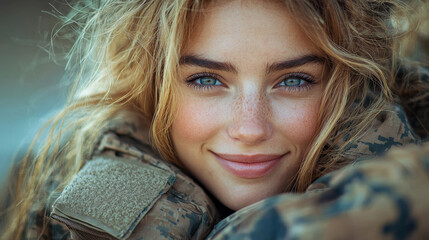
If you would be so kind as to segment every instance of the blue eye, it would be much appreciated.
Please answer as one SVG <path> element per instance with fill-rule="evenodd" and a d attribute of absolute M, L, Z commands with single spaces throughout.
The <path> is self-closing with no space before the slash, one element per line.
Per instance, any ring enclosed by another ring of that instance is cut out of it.
<path fill-rule="evenodd" d="M 204 76 L 206 77 L 199 77 L 193 80 L 196 84 L 207 86 L 223 85 L 222 84 L 219 80 L 218 80 L 212 77 Z"/>
<path fill-rule="evenodd" d="M 282 81 L 279 85 L 282 86 L 288 86 L 293 87 L 302 85 L 306 83 L 306 81 L 301 79 L 295 78 L 288 78 L 290 79 L 286 79 Z"/>
<path fill-rule="evenodd" d="M 209 90 L 214 87 L 220 86 L 224 86 L 222 82 L 218 80 L 220 78 L 216 75 L 211 73 L 200 73 L 193 75 L 186 80 L 186 82 L 188 85 L 193 87 L 199 90 Z"/>
<path fill-rule="evenodd" d="M 305 73 L 298 72 L 296 73 L 290 73 L 283 77 L 283 80 L 276 85 L 275 88 L 281 87 L 284 88 L 289 91 L 301 90 L 305 90 L 307 88 L 311 87 L 311 84 L 314 84 L 315 82 L 311 76 Z"/>

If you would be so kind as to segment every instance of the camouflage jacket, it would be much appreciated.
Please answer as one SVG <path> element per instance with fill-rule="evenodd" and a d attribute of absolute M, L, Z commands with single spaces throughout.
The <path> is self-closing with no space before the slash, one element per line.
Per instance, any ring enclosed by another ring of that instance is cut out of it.
<path fill-rule="evenodd" d="M 420 144 L 420 137 L 415 134 L 402 107 L 395 105 L 389 110 L 380 114 L 372 130 L 348 150 L 349 158 L 355 160 L 352 164 L 323 176 L 310 185 L 305 193 L 285 193 L 266 199 L 242 209 L 221 220 L 219 204 L 195 182 L 176 167 L 161 160 L 151 149 L 148 143 L 145 129 L 136 116 L 128 112 L 118 115 L 102 135 L 95 149 L 93 156 L 65 189 L 49 209 L 35 209 L 25 235 L 27 239 L 76 239 L 425 239 L 429 238 L 429 143 L 405 147 L 408 143 Z M 372 159 L 393 147 L 384 157 Z M 425 127 L 429 122 L 423 122 L 420 126 Z M 419 112 L 427 116 L 428 110 Z M 424 106 L 429 109 L 427 101 Z"/>
<path fill-rule="evenodd" d="M 25 239 L 38 239 L 41 235 L 43 239 L 202 239 L 206 237 L 220 219 L 214 203 L 201 187 L 176 167 L 160 159 L 148 144 L 147 129 L 142 125 L 142 121 L 131 112 L 124 111 L 113 119 L 99 139 L 92 156 L 55 201 L 50 209 L 35 209 L 25 235 Z"/>

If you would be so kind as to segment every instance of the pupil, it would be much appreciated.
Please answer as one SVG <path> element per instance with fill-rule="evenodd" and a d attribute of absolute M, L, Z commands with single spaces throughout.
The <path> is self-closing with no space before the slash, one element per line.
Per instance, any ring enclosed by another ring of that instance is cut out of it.
<path fill-rule="evenodd" d="M 215 83 L 214 79 L 208 78 L 202 78 L 201 81 L 202 84 L 207 85 L 213 85 Z"/>
<path fill-rule="evenodd" d="M 299 85 L 299 82 L 301 82 L 297 79 L 289 79 L 286 81 L 287 85 L 294 86 Z"/>

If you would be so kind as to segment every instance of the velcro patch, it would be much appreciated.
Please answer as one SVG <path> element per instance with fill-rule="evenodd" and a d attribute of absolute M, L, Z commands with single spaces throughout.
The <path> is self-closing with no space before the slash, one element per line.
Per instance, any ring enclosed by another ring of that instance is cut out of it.
<path fill-rule="evenodd" d="M 129 236 L 136 226 L 153 205 L 172 185 L 176 181 L 176 176 L 172 171 L 168 171 L 149 164 L 126 159 L 99 158 L 87 162 L 81 170 L 64 190 L 55 202 L 53 206 L 52 216 L 58 216 L 101 232 L 105 232 L 116 238 L 125 239 Z"/>

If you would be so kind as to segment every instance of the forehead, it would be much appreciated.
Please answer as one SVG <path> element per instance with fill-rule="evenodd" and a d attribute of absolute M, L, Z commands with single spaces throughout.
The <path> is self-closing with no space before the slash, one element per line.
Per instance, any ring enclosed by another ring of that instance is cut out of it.
<path fill-rule="evenodd" d="M 305 34 L 302 30 L 295 16 L 291 14 L 283 3 L 275 1 L 258 1 L 254 0 L 242 1 L 237 0 L 233 1 L 224 1 L 211 3 L 200 16 L 193 29 L 189 38 L 184 47 L 185 54 L 195 54 L 210 55 L 215 57 L 232 59 L 239 53 L 240 57 L 246 57 L 242 54 L 252 56 L 251 52 L 260 56 L 270 56 L 275 58 L 296 57 L 307 54 L 319 52 L 317 48 Z"/>

